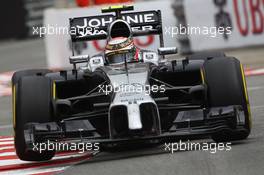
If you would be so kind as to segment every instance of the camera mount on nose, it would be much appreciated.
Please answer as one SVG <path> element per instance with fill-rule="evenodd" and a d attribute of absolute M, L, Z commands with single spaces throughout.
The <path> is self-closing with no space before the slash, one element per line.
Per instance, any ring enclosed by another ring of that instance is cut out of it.
<path fill-rule="evenodd" d="M 134 6 L 132 5 L 115 5 L 117 6 L 112 6 L 104 8 L 101 9 L 102 13 L 108 13 L 115 12 L 116 19 L 121 19 L 121 12 L 124 11 L 132 11 L 134 10 Z"/>

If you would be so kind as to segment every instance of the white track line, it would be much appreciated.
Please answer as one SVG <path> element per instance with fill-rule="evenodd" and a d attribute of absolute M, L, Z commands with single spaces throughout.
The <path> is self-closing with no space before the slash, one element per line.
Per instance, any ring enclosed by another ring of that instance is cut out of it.
<path fill-rule="evenodd" d="M 0 129 L 8 129 L 13 127 L 13 125 L 2 125 L 1 124 Z"/>
<path fill-rule="evenodd" d="M 0 160 L 0 167 L 2 166 L 17 165 L 19 166 L 19 164 L 29 164 L 33 162 L 23 161 L 21 160 L 17 158 L 18 159 Z M 62 160 L 67 159 L 81 157 L 87 155 L 87 153 L 85 154 L 78 154 L 72 155 L 60 156 L 56 156 L 51 160 L 50 165 L 43 165 L 43 167 L 52 166 L 52 161 L 58 160 Z M 46 162 L 49 163 L 49 161 Z"/>
<path fill-rule="evenodd" d="M 0 142 L 5 141 L 11 141 L 15 139 L 12 137 L 8 138 L 0 138 Z M 11 126 L 12 126 L 12 125 L 11 124 Z"/>
<path fill-rule="evenodd" d="M 3 145 L 7 145 L 14 144 L 14 142 L 12 141 L 2 141 L 4 142 L 0 142 L 0 146 Z"/>
<path fill-rule="evenodd" d="M 246 88 L 250 91 L 253 91 L 260 90 L 264 89 L 264 86 L 258 86 L 254 87 L 250 87 Z"/>
<path fill-rule="evenodd" d="M 8 175 L 12 174 L 19 175 L 30 175 L 34 174 L 49 173 L 55 172 L 62 171 L 69 167 L 70 166 L 61 166 L 63 167 L 58 167 L 44 168 L 46 169 L 42 168 L 34 168 L 30 169 L 18 170 L 13 170 L 4 172 L 0 172 L 1 174 L 2 175 Z"/>
<path fill-rule="evenodd" d="M 16 156 L 16 154 L 13 150 L 12 152 L 8 152 L 0 153 L 0 157 L 5 156 Z"/>
<path fill-rule="evenodd" d="M 37 162 L 32 162 L 24 161 L 20 160 L 16 155 L 14 148 L 14 139 L 12 136 L 8 137 L 4 136 L 0 136 L 0 151 L 3 153 L 0 153 L 0 158 L 3 160 L 0 160 L 0 168 L 4 169 L 10 167 L 10 168 L 0 172 L 1 175 L 7 175 L 11 174 L 22 175 L 36 175 L 45 173 L 50 174 L 52 174 L 64 171 L 67 168 L 78 162 L 78 158 L 85 159 L 86 159 L 88 155 L 92 154 L 88 152 L 82 153 L 77 153 L 71 152 L 63 154 L 56 154 L 54 158 L 50 161 L 42 162 L 44 163 L 43 165 L 39 165 L 35 164 Z M 59 161 L 60 163 L 56 165 L 52 163 L 55 161 Z M 25 169 L 21 169 L 21 166 L 25 166 Z M 73 159 L 73 161 L 68 161 Z M 77 158 L 76 161 L 74 158 Z M 6 146 L 9 145 L 11 146 Z M 15 168 L 17 167 L 18 169 Z"/>
<path fill-rule="evenodd" d="M 0 151 L 8 149 L 13 149 L 15 147 L 13 146 L 6 146 L 4 147 L 0 147 Z"/>
<path fill-rule="evenodd" d="M 252 76 L 257 75 L 263 75 L 264 73 L 264 68 L 260 68 L 262 69 L 258 69 L 246 70 L 245 73 L 248 77 L 249 76 L 254 75 Z"/>
<path fill-rule="evenodd" d="M 261 106 L 252 106 L 251 109 L 262 109 L 260 108 L 264 109 L 264 105 L 259 105 Z"/>

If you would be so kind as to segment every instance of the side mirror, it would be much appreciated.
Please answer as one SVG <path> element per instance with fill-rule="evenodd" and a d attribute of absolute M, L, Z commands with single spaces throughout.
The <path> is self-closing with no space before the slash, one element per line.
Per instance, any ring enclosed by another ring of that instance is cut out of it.
<path fill-rule="evenodd" d="M 156 52 L 151 52 L 147 51 L 149 52 L 143 52 L 143 62 L 150 62 L 156 65 L 158 65 L 159 60 L 158 55 Z"/>
<path fill-rule="evenodd" d="M 90 58 L 89 63 L 88 65 L 90 70 L 93 72 L 96 68 L 104 66 L 104 60 L 102 56 L 97 56 Z"/>
<path fill-rule="evenodd" d="M 82 63 L 88 63 L 89 59 L 89 55 L 79 55 L 77 56 L 70 56 L 69 60 L 70 64 L 74 65 L 73 66 L 73 69 L 76 70 L 76 65 Z"/>
<path fill-rule="evenodd" d="M 175 47 L 160 47 L 162 48 L 158 48 L 158 54 L 161 55 L 166 55 L 177 54 L 178 52 L 177 48 Z"/>
<path fill-rule="evenodd" d="M 89 55 L 79 55 L 77 56 L 70 56 L 69 61 L 70 59 L 70 64 L 76 64 L 74 65 L 81 63 L 87 63 L 89 60 Z"/>

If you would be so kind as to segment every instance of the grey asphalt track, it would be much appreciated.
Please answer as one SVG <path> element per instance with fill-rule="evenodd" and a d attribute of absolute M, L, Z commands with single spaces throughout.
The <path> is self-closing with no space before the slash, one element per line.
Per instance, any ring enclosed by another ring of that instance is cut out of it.
<path fill-rule="evenodd" d="M 252 133 L 247 140 L 233 143 L 231 151 L 219 151 L 213 154 L 208 151 L 191 151 L 177 152 L 173 154 L 165 152 L 163 146 L 147 149 L 109 153 L 100 153 L 92 159 L 70 168 L 62 174 L 95 175 L 124 175 L 128 174 L 135 175 L 164 175 L 168 174 L 175 175 L 190 175 L 188 174 L 199 175 L 259 175 L 264 174 L 264 168 L 263 164 L 264 160 L 264 76 L 247 77 L 247 82 L 249 89 L 249 94 L 252 111 L 253 126 Z M 18 69 L 37 68 L 46 67 L 45 56 L 45 48 L 42 40 L 31 40 L 16 42 L 11 41 L 0 44 L 0 72 L 10 71 Z M 228 51 L 228 55 L 233 55 L 241 59 L 241 61 L 249 67 L 264 67 L 264 49 L 263 48 L 253 48 L 242 50 L 236 50 Z M 0 135 L 12 135 L 12 131 L 11 126 L 12 122 L 11 113 L 11 97 L 0 97 Z M 210 140 L 202 140 L 201 142 L 213 142 Z"/>

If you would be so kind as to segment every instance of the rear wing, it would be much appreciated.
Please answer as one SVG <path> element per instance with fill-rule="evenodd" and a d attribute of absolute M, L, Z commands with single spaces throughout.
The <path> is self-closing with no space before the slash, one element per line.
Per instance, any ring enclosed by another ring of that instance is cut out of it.
<path fill-rule="evenodd" d="M 72 42 L 83 41 L 98 40 L 107 39 L 107 31 L 108 27 L 117 17 L 111 13 L 107 15 L 92 16 L 72 18 L 70 20 L 70 30 Z M 162 27 L 161 12 L 158 10 L 156 11 L 143 11 L 139 12 L 121 13 L 120 18 L 126 21 L 130 24 L 132 30 L 133 36 L 157 35 L 161 36 L 160 37 L 160 42 L 163 47 L 163 36 Z"/>

